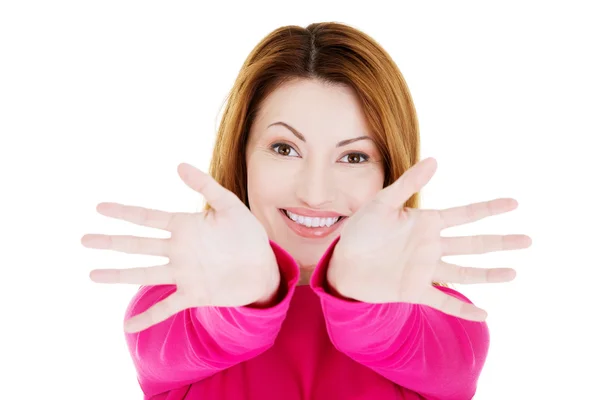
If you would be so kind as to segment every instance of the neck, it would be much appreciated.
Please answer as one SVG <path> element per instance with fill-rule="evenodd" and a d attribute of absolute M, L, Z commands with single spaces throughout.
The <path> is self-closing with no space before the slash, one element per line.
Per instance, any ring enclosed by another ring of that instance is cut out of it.
<path fill-rule="evenodd" d="M 300 278 L 297 284 L 297 286 L 305 285 L 309 285 L 313 272 L 316 267 L 316 265 L 310 265 L 306 266 L 300 265 Z"/>

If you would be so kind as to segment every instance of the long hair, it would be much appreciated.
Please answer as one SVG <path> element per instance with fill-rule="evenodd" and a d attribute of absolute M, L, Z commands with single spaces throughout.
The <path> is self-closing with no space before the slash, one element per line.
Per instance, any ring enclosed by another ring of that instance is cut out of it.
<path fill-rule="evenodd" d="M 334 22 L 321 22 L 302 27 L 293 25 L 277 28 L 261 40 L 248 56 L 243 64 L 236 80 L 226 99 L 226 104 L 218 130 L 208 173 L 221 185 L 235 194 L 249 207 L 247 193 L 247 174 L 245 151 L 251 127 L 264 99 L 277 88 L 288 81 L 299 78 L 316 79 L 326 83 L 347 85 L 354 89 L 364 112 L 367 124 L 373 134 L 375 143 L 382 156 L 384 171 L 384 188 L 393 182 L 420 159 L 420 140 L 417 116 L 411 95 L 401 72 L 390 56 L 373 38 L 351 26 Z M 403 206 L 412 208 L 419 208 L 419 194 L 415 193 Z M 209 210 L 211 205 L 205 204 L 205 210 Z"/>

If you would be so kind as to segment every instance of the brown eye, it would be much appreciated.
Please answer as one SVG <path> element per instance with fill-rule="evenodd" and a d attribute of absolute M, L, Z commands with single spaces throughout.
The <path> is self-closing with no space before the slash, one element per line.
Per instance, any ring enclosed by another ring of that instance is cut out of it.
<path fill-rule="evenodd" d="M 360 155 L 355 154 L 351 154 L 348 159 L 350 163 L 359 163 L 360 161 Z"/>
<path fill-rule="evenodd" d="M 359 164 L 367 162 L 369 160 L 369 156 L 365 154 L 361 153 L 350 153 L 343 157 L 348 159 L 347 163 L 352 164 Z M 365 161 L 361 161 L 361 158 L 365 159 L 363 160 Z"/>
<path fill-rule="evenodd" d="M 295 152 L 291 146 L 287 144 L 283 143 L 276 143 L 271 146 L 271 150 L 272 148 L 278 155 L 285 156 L 290 156 L 291 151 Z M 291 155 L 294 157 L 296 156 Z M 296 155 L 297 157 L 297 152 Z"/>
<path fill-rule="evenodd" d="M 290 150 L 289 146 L 285 145 L 283 145 L 279 147 L 278 153 L 282 155 L 289 155 L 290 151 Z"/>

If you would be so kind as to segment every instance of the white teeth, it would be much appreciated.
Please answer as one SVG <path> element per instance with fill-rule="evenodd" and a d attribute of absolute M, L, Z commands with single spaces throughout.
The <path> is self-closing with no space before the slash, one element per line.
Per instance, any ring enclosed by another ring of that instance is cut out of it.
<path fill-rule="evenodd" d="M 329 227 L 338 222 L 341 217 L 329 217 L 327 218 L 309 217 L 295 214 L 288 211 L 284 210 L 287 216 L 291 219 L 297 223 L 307 227 L 322 227 L 326 226 Z"/>

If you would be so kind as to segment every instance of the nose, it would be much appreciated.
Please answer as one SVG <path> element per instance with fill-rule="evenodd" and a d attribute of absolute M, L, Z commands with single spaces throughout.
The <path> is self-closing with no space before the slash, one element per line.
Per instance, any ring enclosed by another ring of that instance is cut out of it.
<path fill-rule="evenodd" d="M 296 194 L 299 199 L 306 204 L 307 207 L 316 209 L 321 208 L 334 201 L 335 195 L 335 180 L 333 174 L 333 168 L 316 162 L 311 163 L 306 163 L 304 168 L 300 172 L 296 184 Z"/>

